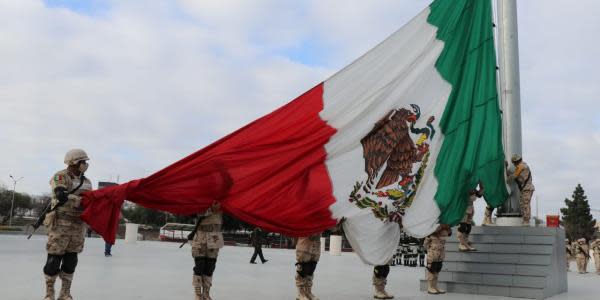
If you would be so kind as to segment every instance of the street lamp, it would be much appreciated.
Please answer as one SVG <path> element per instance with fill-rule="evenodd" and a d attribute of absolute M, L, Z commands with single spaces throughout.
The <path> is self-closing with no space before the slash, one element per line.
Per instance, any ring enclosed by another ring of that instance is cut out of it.
<path fill-rule="evenodd" d="M 23 177 L 16 179 L 11 175 L 9 175 L 9 176 L 13 182 L 13 189 L 12 196 L 10 213 L 9 222 L 9 226 L 12 226 L 12 222 L 13 210 L 15 194 L 16 186 L 17 182 L 23 179 Z"/>

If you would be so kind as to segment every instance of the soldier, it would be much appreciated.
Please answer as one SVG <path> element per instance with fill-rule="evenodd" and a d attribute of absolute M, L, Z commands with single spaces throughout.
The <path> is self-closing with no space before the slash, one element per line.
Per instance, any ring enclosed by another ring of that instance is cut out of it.
<path fill-rule="evenodd" d="M 571 252 L 572 247 L 568 239 L 565 239 L 566 253 L 566 265 L 568 273 L 570 270 L 570 260 L 572 260 L 572 250 Z"/>
<path fill-rule="evenodd" d="M 594 258 L 596 269 L 597 274 L 600 275 L 600 238 L 598 238 L 591 243 L 591 248 L 593 251 Z"/>
<path fill-rule="evenodd" d="M 321 233 L 306 237 L 299 237 L 296 246 L 296 258 L 297 258 L 295 279 L 298 292 L 297 300 L 320 300 L 312 292 L 313 279 L 316 266 L 320 257 L 320 241 Z"/>
<path fill-rule="evenodd" d="M 411 260 L 410 266 L 413 267 L 417 267 L 418 250 L 418 246 L 415 238 L 411 238 L 410 246 Z"/>
<path fill-rule="evenodd" d="M 84 244 L 84 226 L 80 216 L 83 211 L 80 194 L 92 189 L 91 182 L 83 175 L 88 167 L 88 156 L 82 149 L 74 149 L 67 152 L 64 159 L 67 168 L 56 173 L 50 181 L 52 198 L 51 203 L 51 212 L 47 214 L 44 223 L 48 230 L 48 240 L 46 248 L 48 254 L 46 263 L 43 269 L 46 282 L 46 295 L 44 300 L 54 300 L 55 295 L 54 286 L 57 277 L 61 278 L 62 284 L 58 300 L 72 300 L 70 289 L 78 259 L 78 253 L 82 252 Z"/>
<path fill-rule="evenodd" d="M 220 204 L 214 203 L 204 214 L 199 217 L 195 235 L 192 241 L 192 255 L 195 265 L 193 269 L 194 274 L 192 282 L 197 300 L 213 300 L 210 296 L 210 289 L 212 285 L 212 279 L 213 273 L 216 267 L 216 263 L 219 251 L 224 245 L 224 239 L 221 231 L 222 221 L 222 213 Z"/>
<path fill-rule="evenodd" d="M 523 220 L 522 224 L 525 226 L 529 226 L 530 218 L 531 214 L 530 203 L 532 195 L 535 190 L 534 186 L 532 182 L 532 174 L 530 169 L 528 165 L 523 161 L 521 156 L 517 154 L 514 154 L 511 159 L 512 162 L 515 167 L 514 172 L 507 170 L 507 182 L 515 181 L 519 189 L 520 193 L 520 204 L 521 212 L 523 216 Z"/>
<path fill-rule="evenodd" d="M 476 199 L 483 196 L 483 189 L 480 184 L 480 189 L 474 189 L 469 192 L 469 200 L 467 208 L 464 215 L 463 219 L 459 225 L 457 237 L 459 242 L 458 250 L 463 252 L 470 251 L 476 251 L 469 240 L 469 235 L 471 231 L 472 227 L 473 218 L 474 212 L 474 208 L 473 204 Z"/>
<path fill-rule="evenodd" d="M 484 219 L 482 223 L 482 226 L 488 226 L 492 225 L 492 216 L 494 208 L 488 205 L 486 208 L 484 215 Z"/>
<path fill-rule="evenodd" d="M 445 254 L 445 246 L 446 238 L 451 235 L 451 228 L 446 224 L 440 224 L 434 233 L 425 238 L 424 245 L 427 250 L 427 263 L 426 272 L 428 283 L 428 288 L 427 290 L 429 294 L 443 294 L 446 292 L 437 286 L 438 275 L 441 270 Z"/>
<path fill-rule="evenodd" d="M 425 262 L 425 258 L 426 252 L 425 248 L 423 245 L 423 240 L 420 240 L 419 247 L 419 251 L 418 249 L 419 255 L 419 265 L 420 267 L 424 267 L 425 265 L 424 260 Z"/>
<path fill-rule="evenodd" d="M 587 273 L 587 267 L 588 259 L 590 258 L 589 253 L 589 249 L 587 244 L 585 238 L 580 238 L 575 245 L 575 249 L 577 266 L 579 273 L 582 274 Z"/>
<path fill-rule="evenodd" d="M 374 267 L 373 281 L 374 291 L 374 299 L 392 299 L 395 297 L 387 293 L 385 289 L 387 282 L 387 277 L 389 273 L 390 269 L 389 265 L 388 264 L 384 265 L 379 265 Z"/>

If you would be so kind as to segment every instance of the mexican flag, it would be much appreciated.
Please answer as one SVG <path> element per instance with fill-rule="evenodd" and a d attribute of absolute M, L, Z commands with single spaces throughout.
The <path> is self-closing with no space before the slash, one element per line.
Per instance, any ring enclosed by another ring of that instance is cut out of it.
<path fill-rule="evenodd" d="M 439 223 L 456 224 L 461 221 L 466 208 L 469 190 L 481 182 L 485 188 L 485 199 L 491 206 L 498 207 L 508 196 L 504 182 L 504 160 L 501 119 L 496 82 L 496 64 L 491 3 L 484 0 L 437 0 L 407 24 L 347 67 L 284 106 L 150 176 L 120 185 L 90 192 L 84 196 L 85 210 L 81 218 L 109 242 L 114 240 L 121 205 L 125 199 L 147 207 L 179 214 L 193 214 L 202 212 L 215 202 L 220 202 L 225 213 L 266 230 L 294 236 L 305 236 L 331 228 L 344 217 L 344 231 L 353 248 L 366 263 L 385 264 L 392 256 L 398 243 L 401 225 L 412 236 L 423 237 L 433 232 Z"/>

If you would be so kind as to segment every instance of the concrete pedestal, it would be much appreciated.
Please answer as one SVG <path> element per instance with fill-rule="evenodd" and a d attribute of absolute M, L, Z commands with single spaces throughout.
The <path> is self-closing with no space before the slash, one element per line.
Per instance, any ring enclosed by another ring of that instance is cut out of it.
<path fill-rule="evenodd" d="M 138 230 L 139 224 L 129 223 L 126 224 L 125 237 L 125 241 L 126 243 L 135 244 L 137 240 L 138 234 Z"/>
<path fill-rule="evenodd" d="M 470 238 L 474 246 L 479 251 L 471 252 L 459 252 L 455 233 L 446 243 L 446 257 L 439 278 L 439 286 L 449 292 L 472 294 L 502 296 L 537 299 L 544 299 L 567 291 L 566 255 L 564 247 L 565 234 L 563 229 L 558 228 L 534 227 L 515 227 L 494 226 L 490 227 L 473 227 Z M 423 279 L 420 287 L 423 292 L 427 287 L 427 281 Z"/>
<path fill-rule="evenodd" d="M 342 245 L 342 237 L 339 235 L 330 235 L 330 255 L 336 256 L 340 256 L 341 255 Z"/>

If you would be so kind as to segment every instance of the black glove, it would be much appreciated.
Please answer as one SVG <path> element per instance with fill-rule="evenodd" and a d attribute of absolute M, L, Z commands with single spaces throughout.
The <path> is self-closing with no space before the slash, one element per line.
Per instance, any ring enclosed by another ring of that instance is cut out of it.
<path fill-rule="evenodd" d="M 54 188 L 54 192 L 55 196 L 59 203 L 59 205 L 62 205 L 67 202 L 68 198 L 68 192 L 66 188 L 61 186 Z"/>

